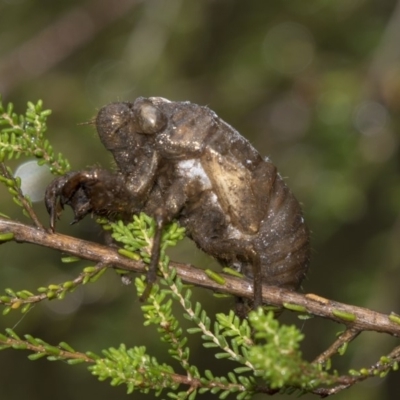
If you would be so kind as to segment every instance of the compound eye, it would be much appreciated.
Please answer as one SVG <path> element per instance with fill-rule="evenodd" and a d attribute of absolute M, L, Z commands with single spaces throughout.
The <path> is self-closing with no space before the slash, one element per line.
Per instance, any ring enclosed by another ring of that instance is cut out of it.
<path fill-rule="evenodd" d="M 161 131 L 167 124 L 167 119 L 165 115 L 158 108 L 153 105 L 148 103 L 143 103 L 145 104 L 141 104 L 138 114 L 139 132 L 145 134 L 153 134 Z"/>

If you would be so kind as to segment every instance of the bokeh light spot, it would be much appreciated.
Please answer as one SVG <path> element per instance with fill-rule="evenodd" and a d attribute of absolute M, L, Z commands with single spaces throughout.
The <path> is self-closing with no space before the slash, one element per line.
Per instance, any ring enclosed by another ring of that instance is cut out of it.
<path fill-rule="evenodd" d="M 388 114 L 386 108 L 378 102 L 368 101 L 360 103 L 356 109 L 354 115 L 354 123 L 358 131 L 365 135 L 371 135 L 379 133 L 384 127 L 386 123 L 388 118 Z"/>
<path fill-rule="evenodd" d="M 15 172 L 15 177 L 21 177 L 21 189 L 24 195 L 28 195 L 32 202 L 38 202 L 43 200 L 44 196 L 45 190 L 47 186 L 53 178 L 53 176 L 47 166 L 39 166 L 36 160 L 31 160 L 20 165 Z"/>

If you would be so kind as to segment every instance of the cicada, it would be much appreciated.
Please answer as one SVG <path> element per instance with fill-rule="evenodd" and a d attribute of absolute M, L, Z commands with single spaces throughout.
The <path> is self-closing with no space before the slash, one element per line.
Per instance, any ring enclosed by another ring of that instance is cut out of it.
<path fill-rule="evenodd" d="M 157 97 L 144 98 L 140 97 L 133 102 L 119 102 L 106 105 L 98 113 L 95 123 L 100 139 L 113 156 L 117 167 L 114 172 L 96 167 L 81 171 L 71 172 L 54 180 L 47 188 L 45 202 L 51 217 L 51 229 L 65 204 L 74 210 L 75 222 L 90 214 L 127 220 L 142 211 L 155 218 L 157 225 L 147 280 L 150 286 L 156 279 L 156 271 L 159 259 L 161 234 L 164 226 L 175 219 L 186 229 L 186 234 L 203 251 L 216 259 L 221 264 L 236 270 L 254 282 L 254 298 L 251 307 L 262 305 L 262 284 L 297 290 L 308 270 L 310 256 L 310 240 L 300 204 L 288 187 L 269 158 L 263 156 L 242 136 L 207 107 L 187 102 L 176 102 Z"/>

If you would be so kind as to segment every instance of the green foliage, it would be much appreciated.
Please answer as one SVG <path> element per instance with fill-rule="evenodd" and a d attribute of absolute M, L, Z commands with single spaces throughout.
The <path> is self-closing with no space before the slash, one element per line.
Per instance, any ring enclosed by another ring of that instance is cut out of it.
<path fill-rule="evenodd" d="M 302 359 L 298 344 L 304 337 L 295 327 L 280 326 L 273 316 L 273 312 L 265 313 L 262 308 L 249 314 L 249 321 L 239 319 L 232 310 L 228 315 L 217 314 L 214 324 L 199 302 L 193 304 L 191 300 L 191 290 L 185 287 L 173 268 L 169 268 L 169 258 L 164 254 L 167 247 L 176 244 L 176 240 L 182 239 L 185 231 L 174 222 L 164 230 L 162 242 L 162 251 L 160 261 L 160 285 L 154 285 L 146 302 L 142 307 L 146 325 L 155 325 L 160 335 L 161 340 L 169 345 L 169 354 L 185 372 L 185 383 L 191 389 L 177 394 L 169 393 L 169 396 L 181 398 L 194 398 L 196 392 L 203 393 L 210 392 L 224 398 L 231 393 L 237 393 L 237 399 L 247 398 L 257 391 L 257 382 L 255 378 L 261 377 L 271 389 L 281 389 L 286 387 L 307 388 L 316 387 L 322 383 L 330 383 L 329 374 L 320 370 L 316 365 L 311 365 Z M 174 370 L 171 366 L 161 365 L 154 358 L 147 354 L 144 347 L 138 347 L 127 351 L 123 345 L 118 349 L 111 349 L 105 352 L 107 362 L 102 359 L 96 361 L 96 366 L 90 367 L 91 371 L 102 380 L 110 377 L 112 385 L 127 384 L 129 393 L 135 390 L 146 392 L 151 388 L 159 395 L 164 387 L 176 391 L 178 381 L 173 379 Z M 144 261 L 149 262 L 155 228 L 155 222 L 143 213 L 134 217 L 133 222 L 125 225 L 121 222 L 105 224 L 106 229 L 111 228 L 113 238 L 123 244 L 125 250 L 132 252 L 139 252 Z M 216 377 L 210 369 L 202 374 L 190 361 L 189 335 L 200 334 L 205 348 L 216 348 L 215 359 L 229 359 L 236 364 L 227 376 Z M 194 324 L 185 333 L 172 309 L 174 301 L 178 302 L 183 309 L 183 316 Z M 140 297 L 146 288 L 145 277 L 138 277 L 134 282 Z M 135 372 L 131 372 L 132 364 L 136 368 Z M 146 377 L 138 371 L 146 371 Z"/>
<path fill-rule="evenodd" d="M 303 337 L 296 327 L 281 326 L 274 318 L 272 312 L 267 313 L 262 309 L 249 313 L 249 319 L 240 320 L 232 311 L 227 315 L 218 313 L 214 322 L 200 303 L 191 301 L 192 291 L 184 285 L 174 269 L 169 266 L 169 259 L 165 252 L 168 246 L 173 246 L 184 237 L 184 229 L 174 222 L 165 228 L 162 238 L 159 274 L 159 284 L 154 284 L 145 303 L 141 306 L 146 326 L 156 326 L 161 341 L 167 344 L 171 363 L 161 363 L 147 351 L 146 347 L 138 346 L 128 349 L 124 344 L 104 350 L 101 357 L 89 352 L 83 353 L 77 352 L 63 341 L 59 346 L 53 346 L 40 339 L 26 335 L 23 340 L 11 329 L 7 330 L 7 335 L 0 335 L 1 349 L 10 348 L 33 351 L 29 358 L 33 360 L 44 357 L 52 361 L 63 360 L 71 364 L 91 362 L 90 371 L 102 381 L 110 378 L 111 385 L 126 385 L 128 394 L 137 391 L 148 393 L 151 389 L 157 397 L 165 390 L 169 398 L 184 399 L 194 399 L 197 395 L 209 392 L 223 399 L 233 393 L 237 399 L 245 399 L 260 391 L 259 378 L 270 391 L 289 388 L 308 389 L 332 382 L 334 378 L 302 359 L 299 344 Z M 112 237 L 124 246 L 122 248 L 149 263 L 155 229 L 155 221 L 142 213 L 127 224 L 101 221 L 104 228 L 111 231 Z M 38 289 L 40 295 L 35 295 L 30 292 L 6 289 L 6 295 L 0 298 L 8 311 L 31 304 L 34 300 L 60 298 L 80 284 L 95 280 L 104 272 L 105 267 L 85 267 L 80 276 L 73 281 L 51 285 Z M 225 376 L 219 376 L 210 368 L 202 372 L 191 362 L 189 342 L 190 335 L 200 335 L 205 349 L 214 349 L 214 356 L 217 360 L 226 359 L 232 361 L 232 370 Z M 173 309 L 173 303 L 180 304 L 184 316 L 193 325 L 185 330 Z M 140 297 L 146 289 L 145 276 L 135 278 L 135 286 Z"/>
<path fill-rule="evenodd" d="M 66 158 L 60 153 L 56 156 L 51 145 L 45 135 L 47 128 L 47 117 L 51 114 L 51 110 L 43 110 L 43 105 L 40 99 L 36 104 L 28 102 L 25 114 L 16 114 L 13 110 L 13 103 L 3 104 L 0 96 L 0 183 L 4 184 L 13 198 L 14 203 L 23 209 L 23 214 L 34 221 L 37 226 L 42 227 L 32 209 L 32 204 L 29 196 L 22 193 L 20 177 L 14 177 L 11 169 L 3 163 L 6 160 L 19 159 L 21 155 L 36 158 L 38 165 L 47 165 L 52 173 L 61 175 L 66 173 L 71 168 Z"/>
<path fill-rule="evenodd" d="M 285 386 L 302 387 L 300 388 L 310 389 L 317 387 L 322 383 L 326 385 L 330 383 L 330 378 L 328 374 L 320 371 L 318 365 L 311 364 L 303 360 L 299 349 L 299 345 L 303 338 L 303 334 L 294 326 L 280 326 L 277 320 L 273 316 L 272 312 L 266 314 L 260 309 L 249 314 L 249 320 L 252 326 L 255 330 L 255 338 L 258 343 L 250 348 L 248 358 L 254 365 L 256 369 L 256 375 L 260 377 L 264 380 L 270 382 L 271 388 L 281 388 Z"/>
<path fill-rule="evenodd" d="M 26 290 L 15 291 L 10 288 L 5 288 L 5 295 L 0 296 L 0 305 L 4 305 L 3 315 L 7 315 L 10 311 L 19 309 L 23 314 L 29 311 L 32 305 L 44 300 L 52 300 L 54 299 L 63 300 L 68 293 L 72 293 L 78 286 L 96 282 L 104 273 L 108 269 L 100 264 L 99 266 L 93 266 L 85 267 L 81 273 L 73 280 L 66 281 L 59 284 L 50 284 L 46 286 L 39 287 L 36 294 Z"/>
<path fill-rule="evenodd" d="M 150 261 L 151 248 L 153 243 L 152 239 L 154 235 L 156 226 L 155 221 L 144 213 L 138 215 L 134 215 L 132 222 L 125 225 L 122 221 L 114 222 L 110 222 L 105 219 L 98 219 L 97 222 L 101 224 L 104 230 L 108 231 L 112 231 L 111 235 L 114 240 L 122 244 L 124 251 L 120 251 L 121 254 L 136 259 L 141 259 L 147 263 Z M 161 246 L 161 258 L 165 257 L 165 249 L 176 245 L 178 241 L 183 239 L 185 230 L 175 222 L 173 222 L 164 229 Z"/>
<path fill-rule="evenodd" d="M 41 99 L 35 104 L 29 101 L 25 115 L 13 113 L 13 103 L 3 104 L 0 96 L 0 124 L 1 128 L 0 135 L 0 163 L 7 159 L 18 159 L 21 155 L 37 157 L 39 165 L 48 165 L 52 173 L 62 175 L 66 173 L 70 168 L 68 161 L 60 153 L 56 156 L 49 142 L 45 137 L 47 117 L 51 114 L 51 110 L 43 110 L 43 105 Z"/>
<path fill-rule="evenodd" d="M 0 183 L 4 184 L 8 188 L 8 192 L 13 196 L 13 202 L 19 207 L 23 208 L 23 212 L 25 216 L 30 217 L 29 212 L 32 206 L 29 196 L 24 195 L 21 190 L 21 179 L 18 177 L 14 177 L 11 168 L 7 167 L 3 162 L 0 162 Z M 3 236 L 0 241 L 4 241 L 8 240 L 7 236 Z"/>
<path fill-rule="evenodd" d="M 39 338 L 35 338 L 28 334 L 24 335 L 24 339 L 21 339 L 13 329 L 7 327 L 6 331 L 6 335 L 0 333 L 0 350 L 11 348 L 17 350 L 27 350 L 33 352 L 27 357 L 31 360 L 34 361 L 39 359 L 45 357 L 50 361 L 64 361 L 72 365 L 84 362 L 93 362 L 100 357 L 90 351 L 85 354 L 77 352 L 66 342 L 60 342 L 58 346 L 54 346 Z"/>
<path fill-rule="evenodd" d="M 131 393 L 135 390 L 139 390 L 144 393 L 148 393 L 150 389 L 156 392 L 157 397 L 165 387 L 175 390 L 179 385 L 172 380 L 173 372 L 171 367 L 165 364 L 159 364 L 156 359 L 146 354 L 146 348 L 142 346 L 128 349 L 122 343 L 118 349 L 112 348 L 102 351 L 105 357 L 97 360 L 95 366 L 90 367 L 93 374 L 98 376 L 99 380 L 111 379 L 111 385 L 115 386 L 122 383 L 128 386 L 127 392 Z"/>
<path fill-rule="evenodd" d="M 241 319 L 232 311 L 227 314 L 209 315 L 199 302 L 192 302 L 192 291 L 183 284 L 175 269 L 170 266 L 166 250 L 184 237 L 185 231 L 175 221 L 164 228 L 161 243 L 158 284 L 152 286 L 145 303 L 141 306 L 146 326 L 155 326 L 162 342 L 167 344 L 171 363 L 161 363 L 142 345 L 128 349 L 124 344 L 104 350 L 100 356 L 89 351 L 79 352 L 64 341 L 55 346 L 26 334 L 22 339 L 13 329 L 6 329 L 6 334 L 0 334 L 0 350 L 9 349 L 30 351 L 29 360 L 36 360 L 45 356 L 49 361 L 62 360 L 72 365 L 85 362 L 91 364 L 88 370 L 101 381 L 109 379 L 112 386 L 126 385 L 128 394 L 136 391 L 147 393 L 152 392 L 157 396 L 166 391 L 169 398 L 194 400 L 198 394 L 211 393 L 222 399 L 234 394 L 238 400 L 251 398 L 254 393 L 295 392 L 303 393 L 342 383 L 336 373 L 328 373 L 330 359 L 324 366 L 305 361 L 299 348 L 304 336 L 296 327 L 281 325 L 266 308 L 250 312 L 247 319 Z M 38 157 L 38 164 L 47 164 L 54 174 L 63 174 L 69 169 L 69 165 L 62 155 L 55 156 L 51 146 L 45 137 L 46 121 L 49 111 L 43 111 L 40 100 L 36 105 L 29 103 L 26 115 L 16 115 L 10 103 L 5 109 L 0 102 L 0 182 L 4 184 L 12 195 L 16 204 L 22 207 L 39 229 L 43 229 L 34 212 L 29 201 L 20 190 L 21 182 L 19 178 L 14 178 L 9 167 L 4 164 L 4 160 L 18 158 L 21 154 Z M 7 287 L 0 299 L 4 315 L 18 309 L 25 313 L 37 302 L 56 299 L 61 300 L 80 285 L 97 281 L 108 268 L 100 263 L 94 266 L 87 266 L 74 280 L 39 287 L 36 294 L 26 290 L 15 291 Z M 156 227 L 155 220 L 142 213 L 134 216 L 130 223 L 125 224 L 121 221 L 113 222 L 103 219 L 97 220 L 121 246 L 119 253 L 128 258 L 149 263 Z M 192 362 L 189 341 L 191 335 L 200 335 L 203 347 L 218 360 L 225 359 L 231 363 L 231 369 L 226 375 L 216 376 L 217 363 L 202 371 Z M 398 369 L 398 363 L 395 358 L 384 356 L 370 369 L 351 370 L 347 380 L 361 380 L 371 376 L 385 376 L 389 371 Z M 140 297 L 148 289 L 145 276 L 135 278 L 136 289 Z M 333 314 L 345 321 L 354 321 L 356 315 L 333 309 Z M 283 303 L 284 308 L 301 313 L 307 312 L 304 307 L 290 303 Z M 224 277 L 207 270 L 208 275 L 222 286 L 225 282 Z M 0 243 L 14 240 L 14 234 L 6 232 L 0 234 Z M 185 330 L 179 318 L 181 314 L 192 324 Z M 79 258 L 67 256 L 62 258 L 63 263 L 77 262 Z M 391 321 L 399 324 L 399 317 L 393 313 L 390 317 Z M 347 346 L 347 341 L 338 349 L 339 354 L 343 354 Z M 240 277 L 238 273 L 226 267 L 225 272 Z M 179 305 L 181 312 L 177 312 L 175 305 Z M 121 275 L 128 272 L 117 270 Z"/>

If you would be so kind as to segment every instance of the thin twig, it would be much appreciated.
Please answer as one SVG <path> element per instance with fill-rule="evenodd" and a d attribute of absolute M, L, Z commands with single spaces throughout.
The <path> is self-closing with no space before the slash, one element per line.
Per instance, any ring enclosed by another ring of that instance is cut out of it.
<path fill-rule="evenodd" d="M 33 221 L 37 228 L 44 230 L 45 229 L 33 209 L 30 203 L 26 198 L 22 192 L 20 187 L 17 187 L 19 186 L 15 184 L 13 188 L 18 192 L 17 197 L 18 199 L 21 203 L 23 208 L 28 214 L 31 220 Z M 6 178 L 15 181 L 15 179 L 9 172 L 6 166 L 3 162 L 0 162 L 0 166 L 1 174 Z"/>
<path fill-rule="evenodd" d="M 380 357 L 382 358 L 368 369 L 364 368 L 355 376 L 344 375 L 339 377 L 336 385 L 328 388 L 318 388 L 313 391 L 314 394 L 318 394 L 322 397 L 327 397 L 338 393 L 343 390 L 348 388 L 367 379 L 376 376 L 385 376 L 389 371 L 393 369 L 394 364 L 400 362 L 400 345 L 393 350 L 385 357 Z"/>
<path fill-rule="evenodd" d="M 66 351 L 59 346 L 54 346 L 39 344 L 32 344 L 27 340 L 23 340 L 10 337 L 4 340 L 0 337 L 0 346 L 5 346 L 17 349 L 29 350 L 37 354 L 41 354 L 45 356 L 56 357 L 60 360 L 80 360 L 84 362 L 92 364 L 96 362 L 96 359 L 87 354 L 79 352 Z M 246 390 L 245 386 L 239 383 L 223 382 L 218 382 L 214 381 L 207 384 L 204 384 L 200 379 L 179 374 L 173 373 L 168 373 L 164 372 L 163 374 L 170 380 L 171 380 L 177 384 L 188 386 L 193 390 L 200 387 L 205 387 L 212 388 L 217 387 L 223 390 L 230 390 L 234 389 L 242 392 Z M 144 374 L 148 372 L 140 368 L 139 371 Z"/>
<path fill-rule="evenodd" d="M 332 345 L 326 350 L 314 359 L 313 363 L 323 364 L 331 357 L 338 352 L 340 348 L 344 345 L 349 343 L 359 335 L 360 331 L 352 329 L 348 329 L 343 333 L 342 333 Z"/>
<path fill-rule="evenodd" d="M 33 304 L 38 303 L 45 300 L 49 300 L 55 298 L 61 298 L 66 292 L 71 291 L 80 285 L 85 284 L 86 280 L 89 280 L 97 275 L 103 269 L 107 267 L 100 262 L 95 265 L 89 273 L 83 272 L 79 274 L 76 278 L 70 281 L 70 285 L 67 288 L 63 286 L 53 285 L 54 286 L 58 286 L 58 288 L 50 288 L 46 292 L 35 295 L 31 295 L 22 298 L 18 296 L 18 291 L 15 297 L 10 297 L 6 300 L 0 299 L 0 304 L 9 306 L 12 308 L 19 308 L 23 304 Z"/>
<path fill-rule="evenodd" d="M 263 303 L 286 308 L 291 310 L 296 309 L 303 312 L 326 318 L 345 325 L 349 329 L 357 331 L 373 331 L 385 333 L 398 337 L 400 336 L 400 325 L 395 318 L 391 318 L 387 315 L 364 308 L 341 303 L 310 294 L 304 294 L 293 292 L 277 287 L 263 286 Z M 31 243 L 50 248 L 56 249 L 62 252 L 109 266 L 114 266 L 126 270 L 145 273 L 145 264 L 139 261 L 135 261 L 122 256 L 113 248 L 56 233 L 47 232 L 40 229 L 0 217 L 0 234 L 13 233 L 15 241 L 21 243 Z M 176 268 L 178 274 L 184 282 L 207 288 L 219 292 L 252 299 L 253 295 L 253 286 L 251 281 L 224 275 L 225 283 L 222 285 L 209 278 L 204 271 L 189 264 L 170 262 L 171 267 Z"/>

